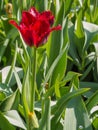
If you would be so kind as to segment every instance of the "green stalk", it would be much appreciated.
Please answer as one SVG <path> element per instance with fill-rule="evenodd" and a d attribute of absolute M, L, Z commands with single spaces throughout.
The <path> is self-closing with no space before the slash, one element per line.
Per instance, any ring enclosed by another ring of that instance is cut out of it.
<path fill-rule="evenodd" d="M 34 48 L 33 53 L 34 51 L 33 60 L 33 64 L 31 60 L 31 62 L 33 66 L 32 67 L 32 75 L 31 78 L 32 76 L 31 83 L 32 83 L 31 86 L 30 92 L 31 100 L 31 104 L 30 111 L 33 112 L 34 110 L 34 106 L 35 96 L 35 92 L 36 78 L 36 48 L 34 46 L 33 50 Z"/>
<path fill-rule="evenodd" d="M 29 126 L 27 126 L 28 128 L 26 129 L 31 130 L 32 130 L 39 127 L 38 120 L 34 111 L 35 96 L 35 91 L 36 87 L 35 89 L 36 85 L 36 50 L 38 50 L 34 47 L 32 48 L 33 50 L 33 55 L 31 59 L 31 74 L 32 72 L 30 82 L 31 82 L 30 87 L 30 110 L 28 114 L 28 121 L 27 125 Z"/>

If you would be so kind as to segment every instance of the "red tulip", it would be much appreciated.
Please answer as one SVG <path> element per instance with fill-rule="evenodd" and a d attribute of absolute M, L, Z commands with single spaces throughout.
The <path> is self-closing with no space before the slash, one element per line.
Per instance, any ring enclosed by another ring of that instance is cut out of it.
<path fill-rule="evenodd" d="M 13 20 L 8 21 L 11 22 L 9 23 L 15 26 L 20 32 L 23 38 L 27 45 L 32 46 L 38 47 L 45 43 L 46 42 L 49 35 L 52 31 L 57 30 L 61 30 L 61 26 L 59 25 L 55 27 L 51 27 L 51 26 L 54 22 L 54 16 L 53 16 L 51 11 L 45 11 L 41 13 L 40 13 L 34 8 L 32 8 L 28 11 L 23 11 L 22 14 L 22 19 L 19 25 Z"/>

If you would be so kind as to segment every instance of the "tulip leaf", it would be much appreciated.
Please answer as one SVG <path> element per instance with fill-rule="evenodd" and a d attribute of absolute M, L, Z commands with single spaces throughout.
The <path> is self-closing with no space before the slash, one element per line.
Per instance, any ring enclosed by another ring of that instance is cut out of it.
<path fill-rule="evenodd" d="M 60 83 L 59 79 L 60 81 L 60 77 L 59 74 L 55 82 L 55 85 L 54 85 L 56 97 L 60 97 L 60 92 L 59 87 L 60 89 L 59 81 Z"/>
<path fill-rule="evenodd" d="M 48 10 L 48 0 L 44 0 L 44 6 L 45 10 Z"/>
<path fill-rule="evenodd" d="M 38 0 L 35 1 L 35 6 L 36 6 L 36 8 L 41 12 L 44 11 L 45 8 L 47 7 L 45 7 L 46 5 L 45 4 L 47 4 L 47 2 L 46 1 L 48 0 L 45 1 L 45 0 L 40 0 L 40 1 Z M 45 3 L 46 2 L 46 3 Z M 39 6 L 40 5 L 40 6 Z"/>
<path fill-rule="evenodd" d="M 66 45 L 64 49 L 62 51 L 57 57 L 54 61 L 47 73 L 45 77 L 45 79 L 43 83 L 43 86 L 45 86 L 45 85 L 48 81 L 50 77 L 51 76 L 54 69 L 61 58 L 67 49 L 68 47 L 68 45 Z"/>
<path fill-rule="evenodd" d="M 37 130 L 50 130 L 50 115 L 51 111 L 50 102 L 50 97 L 47 98 L 49 99 L 45 99 L 45 109 L 43 113 L 42 120 L 41 118 L 39 129 Z"/>
<path fill-rule="evenodd" d="M 53 72 L 51 80 L 51 85 L 55 84 L 55 81 L 58 75 L 59 75 L 60 80 L 58 81 L 62 80 L 62 79 L 64 76 L 66 71 L 67 63 L 67 51 L 68 53 L 67 48 L 65 52 L 66 53 L 64 53 L 59 61 L 56 66 Z M 68 30 L 67 25 L 68 27 L 68 20 L 64 21 L 62 28 L 62 37 L 64 37 L 64 39 L 62 38 L 60 51 L 62 52 L 62 51 L 65 46 L 69 46 Z"/>
<path fill-rule="evenodd" d="M 82 75 L 81 74 L 71 71 L 69 71 L 64 78 L 60 83 L 61 87 L 62 86 L 66 85 L 66 83 L 72 81 L 73 77 L 77 75 L 78 77 Z"/>
<path fill-rule="evenodd" d="M 28 82 L 30 78 L 30 70 L 28 69 L 30 69 L 28 66 L 27 71 L 24 77 L 23 82 L 22 91 L 22 95 L 23 105 L 25 109 L 25 113 L 27 117 L 30 107 L 30 95 L 31 94 L 27 95 L 27 91 L 31 92 L 28 90 L 31 89 L 27 86 L 30 86 L 30 82 Z"/>
<path fill-rule="evenodd" d="M 0 91 L 5 94 L 5 97 L 11 95 L 13 91 L 11 89 L 9 86 L 3 83 L 0 83 Z"/>
<path fill-rule="evenodd" d="M 0 129 L 5 130 L 9 129 L 10 130 L 15 130 L 15 129 L 4 116 L 0 111 Z"/>
<path fill-rule="evenodd" d="M 76 90 L 61 97 L 56 104 L 52 110 L 53 114 L 54 112 L 54 117 L 52 119 L 52 130 L 54 130 L 56 126 L 56 125 L 58 122 L 60 118 L 62 113 L 65 109 L 67 104 L 71 99 L 84 93 L 88 91 L 90 89 L 86 88 L 84 89 L 82 89 Z"/>
<path fill-rule="evenodd" d="M 0 44 L 0 63 L 1 61 L 1 60 L 5 52 L 9 42 L 9 39 L 5 39 L 3 45 Z"/>
<path fill-rule="evenodd" d="M 0 90 L 0 103 L 3 99 L 4 101 L 4 98 L 7 96 L 2 92 Z"/>
<path fill-rule="evenodd" d="M 84 49 L 82 50 L 86 51 L 88 48 L 90 44 L 90 42 L 94 36 L 98 33 L 98 25 L 87 22 L 83 22 L 83 26 L 85 30 L 86 34 L 85 33 L 86 37 L 85 41 L 86 40 L 85 42 Z"/>
<path fill-rule="evenodd" d="M 65 16 L 69 13 L 73 2 L 75 1 L 72 0 L 68 0 L 64 1 L 65 8 L 64 6 L 65 12 Z"/>
<path fill-rule="evenodd" d="M 60 8 L 60 0 L 56 0 L 55 3 L 56 3 L 55 7 L 56 5 L 56 11 L 55 11 L 57 16 L 58 13 Z M 63 2 L 62 1 L 62 3 L 63 3 Z"/>
<path fill-rule="evenodd" d="M 47 47 L 47 51 L 49 56 L 49 67 L 50 67 L 55 59 L 59 54 L 61 46 L 61 31 L 56 31 L 52 33 L 49 40 Z M 58 13 L 57 19 L 54 25 L 57 26 L 55 25 L 61 24 L 62 26 L 64 11 L 64 5 L 62 2 L 62 5 Z"/>
<path fill-rule="evenodd" d="M 10 111 L 4 112 L 4 115 L 9 122 L 15 126 L 19 127 L 25 130 L 26 130 L 26 128 L 25 124 L 22 119 L 19 115 L 17 111 L 16 110 L 12 110 Z"/>
<path fill-rule="evenodd" d="M 80 61 L 78 53 L 77 54 L 77 49 L 75 45 L 75 41 L 74 43 L 75 38 L 74 33 L 71 32 L 74 32 L 74 25 L 71 25 L 69 28 L 68 32 L 69 34 L 69 40 L 70 44 L 69 51 L 70 56 L 74 59 L 73 61 L 79 68 L 80 64 Z"/>
<path fill-rule="evenodd" d="M 85 82 L 81 81 L 79 87 L 82 88 L 90 88 L 90 91 L 95 92 L 98 90 L 98 83 L 94 82 Z"/>
<path fill-rule="evenodd" d="M 1 78 L 2 78 L 1 82 L 4 83 L 5 83 L 5 81 L 9 72 L 11 68 L 11 66 L 8 66 L 4 67 L 1 71 L 0 69 Z M 23 70 L 21 68 L 17 67 L 15 67 L 15 70 L 18 74 L 20 78 L 20 80 L 23 76 Z M 11 86 L 12 87 L 16 82 L 14 74 L 12 72 L 11 80 L 10 78 L 9 86 Z"/>
<path fill-rule="evenodd" d="M 22 84 L 18 75 L 18 74 L 14 68 L 14 73 L 17 84 L 19 89 L 20 93 L 22 93 Z"/>
<path fill-rule="evenodd" d="M 89 73 L 94 65 L 94 60 L 88 67 L 80 79 L 83 80 Z"/>
<path fill-rule="evenodd" d="M 16 40 L 16 45 L 15 52 L 12 63 L 11 67 L 6 78 L 5 83 L 9 85 L 10 81 L 12 77 L 13 71 L 13 69 L 15 66 L 16 61 L 17 57 L 17 51 L 18 47 L 17 42 Z"/>
<path fill-rule="evenodd" d="M 0 104 L 0 110 L 3 111 L 7 111 L 11 109 L 17 109 L 18 107 L 19 102 L 20 98 L 20 95 L 18 90 L 17 89 L 14 93 L 4 99 Z"/>
<path fill-rule="evenodd" d="M 93 107 L 94 106 L 98 104 L 98 91 L 97 91 L 88 99 L 86 104 L 88 112 L 90 113 L 90 112 Z"/>
<path fill-rule="evenodd" d="M 59 80 L 59 81 L 63 79 L 61 78 L 63 78 L 66 71 L 67 61 L 67 54 L 66 53 L 68 52 L 65 52 L 62 56 L 61 58 L 57 64 L 53 72 L 52 79 L 51 85 L 52 83 L 52 85 L 55 84 L 55 81 L 57 77 L 58 75 L 60 79 Z"/>
<path fill-rule="evenodd" d="M 94 73 L 94 78 L 97 83 L 98 79 L 98 56 L 97 58 L 98 52 L 98 43 L 96 42 L 97 43 L 93 43 L 95 50 L 95 59 L 94 57 L 95 60 L 94 65 L 94 71 L 93 69 Z M 94 60 L 93 60 L 93 61 L 94 61 Z"/>
<path fill-rule="evenodd" d="M 89 117 L 88 119 L 88 114 L 86 108 L 82 99 L 80 98 L 82 97 L 77 97 L 79 98 L 74 98 L 69 101 L 66 107 L 65 117 L 64 122 L 64 130 L 76 130 L 80 129 L 78 130 L 82 129 L 89 130 L 93 130 L 91 124 Z M 70 119 L 70 123 L 69 121 Z"/>
<path fill-rule="evenodd" d="M 83 55 L 81 55 L 85 53 L 81 53 L 84 51 L 82 49 L 84 45 L 85 41 L 85 37 L 83 25 L 82 20 L 82 15 L 83 13 L 81 9 L 77 16 L 77 18 L 75 24 L 75 32 L 74 30 L 75 36 L 75 45 L 77 49 L 79 55 L 82 59 Z M 81 41 L 81 44 L 79 44 L 79 41 Z"/>

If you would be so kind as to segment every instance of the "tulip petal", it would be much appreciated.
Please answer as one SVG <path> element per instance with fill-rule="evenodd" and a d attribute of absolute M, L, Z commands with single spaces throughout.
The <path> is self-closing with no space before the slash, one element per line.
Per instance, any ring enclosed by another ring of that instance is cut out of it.
<path fill-rule="evenodd" d="M 38 47 L 42 45 L 46 42 L 47 42 L 47 39 L 49 35 L 52 31 L 59 30 L 61 30 L 61 26 L 59 25 L 55 27 L 50 28 L 52 27 L 51 26 L 54 22 L 54 17 L 51 11 L 45 11 L 41 13 L 40 13 L 33 7 L 32 9 L 31 7 L 29 11 L 23 11 L 22 14 L 22 19 L 19 25 L 13 20 L 8 21 L 11 22 L 9 23 L 15 26 L 20 32 L 23 38 L 27 45 L 32 46 Z"/>
<path fill-rule="evenodd" d="M 32 46 L 33 46 L 33 39 L 32 34 L 32 30 L 28 29 L 24 28 L 26 29 L 21 29 L 21 31 L 20 32 L 24 40 L 27 44 L 27 45 Z"/>
<path fill-rule="evenodd" d="M 18 24 L 13 20 L 10 20 L 9 23 L 16 27 L 19 31 L 20 29 L 20 28 Z"/>
<path fill-rule="evenodd" d="M 50 26 L 48 22 L 43 20 L 44 21 L 40 20 L 42 21 L 39 20 L 37 21 L 36 22 L 32 27 L 31 25 L 31 30 L 33 30 L 33 36 L 32 36 L 34 40 L 34 45 L 38 46 L 36 45 L 41 43 L 39 42 L 44 40 L 43 39 L 43 38 L 46 32 L 48 31 L 49 33 L 50 27 Z"/>
<path fill-rule="evenodd" d="M 40 46 L 47 42 L 48 37 L 50 33 L 50 31 L 48 31 L 44 33 L 38 38 L 37 42 L 36 47 Z"/>
<path fill-rule="evenodd" d="M 51 31 L 60 30 L 62 29 L 61 25 L 57 25 L 59 26 L 56 26 L 52 28 L 51 27 Z"/>
<path fill-rule="evenodd" d="M 23 13 L 22 11 L 22 19 L 20 24 L 24 24 L 23 23 L 27 26 L 28 26 L 35 23 L 36 21 L 36 17 L 35 17 L 31 14 L 28 12 L 24 11 Z"/>
<path fill-rule="evenodd" d="M 54 22 L 54 16 L 53 16 L 51 11 L 45 11 L 41 13 L 39 17 L 41 18 L 39 19 L 43 19 L 48 21 L 51 26 Z"/>
<path fill-rule="evenodd" d="M 38 17 L 39 16 L 39 12 L 33 7 L 31 9 L 30 7 L 29 13 L 34 17 Z"/>

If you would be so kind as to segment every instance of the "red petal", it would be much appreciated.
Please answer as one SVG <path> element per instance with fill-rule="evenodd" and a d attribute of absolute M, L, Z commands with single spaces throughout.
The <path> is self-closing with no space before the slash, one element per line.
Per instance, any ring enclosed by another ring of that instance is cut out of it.
<path fill-rule="evenodd" d="M 59 25 L 50 29 L 52 30 L 50 31 L 61 30 L 62 29 L 61 25 Z"/>
<path fill-rule="evenodd" d="M 38 43 L 39 45 L 41 40 L 42 41 L 44 36 L 46 32 L 49 32 L 50 28 L 49 23 L 46 21 L 41 21 L 40 20 L 36 21 L 36 22 L 32 27 L 31 25 L 31 30 L 33 30 L 34 34 L 33 32 L 34 44 L 36 47 Z M 39 41 L 39 39 L 40 39 L 40 40 Z"/>
<path fill-rule="evenodd" d="M 13 25 L 19 30 L 20 30 L 20 28 L 18 24 L 13 20 L 10 20 L 9 23 Z"/>
<path fill-rule="evenodd" d="M 33 7 L 31 9 L 30 7 L 29 13 L 34 17 L 38 17 L 39 16 L 39 12 Z"/>
<path fill-rule="evenodd" d="M 53 16 L 51 11 L 45 11 L 41 13 L 39 17 L 41 19 L 47 20 L 50 24 L 51 26 L 54 22 L 54 16 Z"/>
<path fill-rule="evenodd" d="M 61 25 L 57 25 L 59 26 L 53 27 L 53 28 L 48 30 L 48 28 L 46 32 L 43 32 L 41 36 L 39 37 L 38 37 L 36 45 L 36 47 L 40 46 L 46 42 L 47 42 L 47 39 L 49 35 L 52 31 L 59 30 L 61 30 Z"/>
<path fill-rule="evenodd" d="M 36 45 L 36 47 L 40 46 L 47 42 L 48 34 L 49 36 L 50 32 L 48 29 L 48 31 L 42 34 L 38 39 Z"/>
<path fill-rule="evenodd" d="M 45 33 L 43 32 L 48 32 L 46 31 L 50 29 L 49 23 L 46 21 L 38 21 L 33 25 L 35 26 L 32 26 L 34 31 L 35 31 L 37 35 L 41 36 L 41 34 Z"/>
<path fill-rule="evenodd" d="M 33 36 L 32 31 L 33 30 L 31 30 L 27 28 L 28 29 L 24 28 L 26 29 L 23 29 L 20 31 L 23 38 L 26 44 L 30 46 L 33 46 L 33 39 L 32 34 Z"/>
<path fill-rule="evenodd" d="M 22 19 L 20 24 L 24 23 L 27 27 L 28 26 L 35 23 L 36 19 L 36 17 L 35 17 L 31 14 L 28 12 L 24 11 L 22 14 Z"/>
<path fill-rule="evenodd" d="M 61 30 L 61 26 L 59 25 L 55 27 L 51 28 L 50 29 L 50 25 L 54 23 L 54 16 L 53 16 L 51 11 L 45 11 L 41 13 L 37 12 L 38 11 L 34 8 L 32 8 L 27 12 L 28 11 L 23 11 L 22 15 L 22 19 L 19 26 L 14 20 L 10 20 L 9 23 L 15 26 L 20 32 L 23 38 L 27 45 L 31 46 L 35 46 L 36 47 L 40 46 L 46 42 L 48 37 L 51 32 L 57 30 Z"/>

